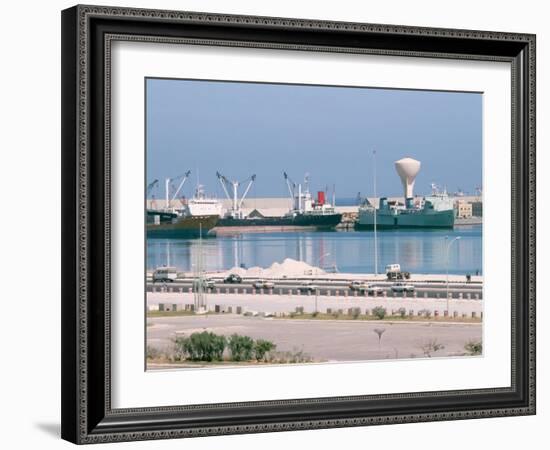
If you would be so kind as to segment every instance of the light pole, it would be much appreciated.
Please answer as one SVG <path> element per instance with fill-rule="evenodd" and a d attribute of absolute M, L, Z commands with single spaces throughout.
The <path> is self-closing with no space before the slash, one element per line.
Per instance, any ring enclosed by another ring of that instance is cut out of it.
<path fill-rule="evenodd" d="M 373 191 L 374 199 L 373 197 L 374 219 L 374 248 L 375 270 L 375 276 L 379 275 L 378 274 L 378 258 L 377 235 L 377 220 L 376 197 L 377 194 L 376 189 L 376 150 L 373 150 Z"/>
<path fill-rule="evenodd" d="M 317 259 L 317 265 L 320 264 L 321 261 L 324 257 L 329 256 L 330 256 L 330 253 L 328 252 L 323 254 Z"/>
<path fill-rule="evenodd" d="M 315 289 L 315 304 L 314 313 L 317 313 L 318 311 L 318 290 L 316 286 Z M 318 258 L 317 263 L 320 263 L 321 259 L 325 257 L 331 255 L 328 252 L 323 254 Z"/>
<path fill-rule="evenodd" d="M 447 243 L 446 252 L 446 306 L 448 314 L 450 314 L 449 307 L 449 256 L 450 248 L 453 242 L 454 242 L 461 239 L 461 238 L 462 237 L 458 236 L 451 240 Z M 449 240 L 449 236 L 444 236 L 447 241 Z"/>

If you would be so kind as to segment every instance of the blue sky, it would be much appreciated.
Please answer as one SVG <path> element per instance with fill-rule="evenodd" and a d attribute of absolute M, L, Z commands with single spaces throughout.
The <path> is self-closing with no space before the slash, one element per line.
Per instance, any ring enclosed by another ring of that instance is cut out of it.
<path fill-rule="evenodd" d="M 147 182 L 176 176 L 190 170 L 192 174 L 184 189 L 184 194 L 190 196 L 198 174 L 207 192 L 221 197 L 223 193 L 215 174 L 219 171 L 231 179 L 243 180 L 253 173 L 258 176 L 249 196 L 281 197 L 288 194 L 283 175 L 284 170 L 298 183 L 308 171 L 312 190 L 321 190 L 336 185 L 336 197 L 355 197 L 359 191 L 364 195 L 372 195 L 372 151 L 376 149 L 377 190 L 379 195 L 402 195 L 402 188 L 392 162 L 406 156 L 421 160 L 422 167 L 416 181 L 415 194 L 430 193 L 430 183 L 435 182 L 453 192 L 460 189 L 470 193 L 482 183 L 482 94 L 361 88 L 176 80 L 146 79 L 147 108 Z M 163 197 L 163 187 L 155 195 Z"/>

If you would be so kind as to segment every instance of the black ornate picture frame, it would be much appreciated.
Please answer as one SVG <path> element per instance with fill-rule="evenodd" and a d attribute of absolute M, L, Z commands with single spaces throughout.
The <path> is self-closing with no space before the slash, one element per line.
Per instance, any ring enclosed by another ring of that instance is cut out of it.
<path fill-rule="evenodd" d="M 371 425 L 535 414 L 535 35 L 524 34 L 262 17 L 242 16 L 90 6 L 76 6 L 62 12 L 62 437 L 76 444 L 92 443 Z M 511 386 L 503 388 L 317 398 L 184 406 L 113 409 L 111 405 L 111 337 L 110 205 L 110 47 L 116 40 L 138 40 L 149 42 L 228 46 L 343 53 L 353 53 L 509 62 L 512 68 L 512 174 L 512 218 L 512 293 Z"/>

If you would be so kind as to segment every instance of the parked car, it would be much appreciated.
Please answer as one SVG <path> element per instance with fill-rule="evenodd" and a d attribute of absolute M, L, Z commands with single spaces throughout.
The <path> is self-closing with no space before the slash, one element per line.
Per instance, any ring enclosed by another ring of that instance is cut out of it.
<path fill-rule="evenodd" d="M 370 294 L 372 294 L 379 293 L 384 291 L 384 288 L 380 286 L 372 284 L 366 284 L 365 289 L 366 292 Z"/>
<path fill-rule="evenodd" d="M 352 281 L 349 286 L 350 289 L 353 290 L 361 290 L 361 289 L 365 284 L 364 282 L 355 280 L 357 281 Z"/>
<path fill-rule="evenodd" d="M 392 285 L 391 288 L 393 292 L 413 292 L 415 289 L 414 285 L 402 282 L 399 282 Z"/>
<path fill-rule="evenodd" d="M 255 282 L 254 281 L 253 286 L 257 289 L 270 289 L 274 288 L 275 284 L 271 281 L 265 280 L 259 280 Z"/>
<path fill-rule="evenodd" d="M 163 266 L 156 269 L 153 273 L 153 283 L 158 282 L 174 282 L 177 278 L 177 269 L 174 267 Z"/>
<path fill-rule="evenodd" d="M 215 286 L 215 280 L 211 279 L 197 279 L 193 280 L 193 287 L 196 291 L 202 282 L 202 288 L 205 289 L 213 289 Z"/>
<path fill-rule="evenodd" d="M 230 274 L 230 275 L 226 277 L 223 281 L 224 283 L 235 284 L 242 283 L 242 277 L 237 274 Z"/>
<path fill-rule="evenodd" d="M 353 281 L 350 285 L 350 289 L 356 291 L 363 293 L 373 294 L 375 293 L 382 292 L 383 288 L 380 286 L 359 281 Z"/>
<path fill-rule="evenodd" d="M 317 286 L 312 283 L 313 282 L 307 281 L 301 284 L 298 289 L 301 292 L 314 292 L 317 290 Z"/>

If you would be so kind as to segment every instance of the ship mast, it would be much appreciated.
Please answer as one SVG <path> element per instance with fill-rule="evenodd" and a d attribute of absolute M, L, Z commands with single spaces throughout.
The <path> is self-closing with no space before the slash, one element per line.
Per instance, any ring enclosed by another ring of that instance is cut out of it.
<path fill-rule="evenodd" d="M 241 181 L 234 181 L 230 180 L 219 172 L 215 172 L 219 180 L 223 190 L 229 200 L 232 201 L 232 205 L 230 215 L 234 218 L 242 218 L 242 207 L 244 200 L 248 193 L 252 185 L 255 180 L 256 176 L 255 174 L 251 176 L 245 180 Z M 244 183 L 248 183 L 242 196 L 239 201 L 238 194 L 238 190 L 239 186 L 246 184 Z M 232 192 L 232 196 L 229 192 L 230 189 Z"/>

